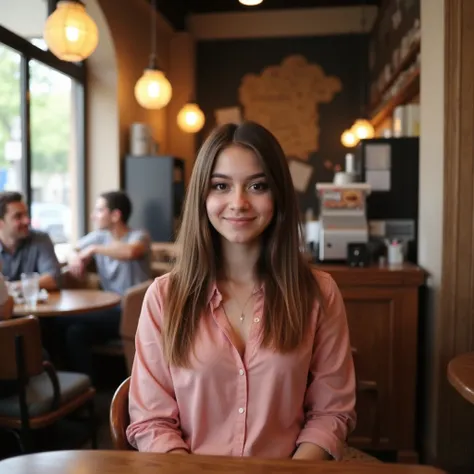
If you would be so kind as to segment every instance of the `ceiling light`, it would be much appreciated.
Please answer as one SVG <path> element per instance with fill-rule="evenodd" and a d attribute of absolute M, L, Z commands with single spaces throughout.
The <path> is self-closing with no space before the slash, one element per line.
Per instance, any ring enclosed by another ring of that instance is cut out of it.
<path fill-rule="evenodd" d="M 242 5 L 249 6 L 255 6 L 261 4 L 263 0 L 239 0 L 239 1 Z"/>
<path fill-rule="evenodd" d="M 190 133 L 195 133 L 201 130 L 204 125 L 205 121 L 205 117 L 202 111 L 196 103 L 186 103 L 183 107 L 178 114 L 177 119 L 178 126 L 185 132 Z"/>
<path fill-rule="evenodd" d="M 368 120 L 364 119 L 357 119 L 350 130 L 356 135 L 359 140 L 366 139 L 370 139 L 374 138 L 375 133 L 374 128 Z"/>
<path fill-rule="evenodd" d="M 50 51 L 57 57 L 62 60 L 72 62 L 82 61 L 91 55 L 96 48 L 98 43 L 98 31 L 97 26 L 91 17 L 87 14 L 84 4 L 78 0 L 60 0 L 55 10 L 48 18 L 45 24 L 43 36 L 46 43 Z"/>
<path fill-rule="evenodd" d="M 345 130 L 341 136 L 341 141 L 342 145 L 348 148 L 350 148 L 354 147 L 358 144 L 359 140 L 358 138 L 353 131 L 348 129 L 349 130 Z"/>
<path fill-rule="evenodd" d="M 163 72 L 158 66 L 156 51 L 156 19 L 157 15 L 156 0 L 152 0 L 151 23 L 151 51 L 149 65 L 145 70 L 143 74 L 137 82 L 134 89 L 135 97 L 139 104 L 146 109 L 160 109 L 166 106 L 172 98 L 172 88 L 170 83 Z"/>

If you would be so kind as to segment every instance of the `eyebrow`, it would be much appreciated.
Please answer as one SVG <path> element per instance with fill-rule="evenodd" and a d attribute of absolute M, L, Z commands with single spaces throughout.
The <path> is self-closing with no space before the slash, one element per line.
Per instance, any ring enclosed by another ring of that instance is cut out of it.
<path fill-rule="evenodd" d="M 218 173 L 213 173 L 211 176 L 211 178 L 216 178 L 227 179 L 229 180 L 233 178 L 229 176 L 224 174 Z M 267 176 L 263 173 L 256 173 L 258 174 L 251 175 L 246 178 L 246 180 L 251 180 L 259 178 L 264 178 Z"/>

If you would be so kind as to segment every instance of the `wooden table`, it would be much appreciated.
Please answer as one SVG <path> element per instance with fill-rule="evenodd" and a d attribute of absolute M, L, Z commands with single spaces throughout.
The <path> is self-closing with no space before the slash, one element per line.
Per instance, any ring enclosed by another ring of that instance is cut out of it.
<path fill-rule="evenodd" d="M 78 314 L 98 310 L 108 309 L 121 303 L 121 296 L 115 293 L 92 289 L 75 289 L 73 290 L 62 290 L 49 293 L 48 301 L 43 303 L 39 302 L 35 309 L 23 304 L 15 305 L 13 312 L 14 317 L 30 315 L 34 315 L 38 317 L 51 317 Z"/>
<path fill-rule="evenodd" d="M 193 456 L 170 454 L 141 453 L 133 451 L 60 451 L 18 456 L 0 462 L 0 472 L 11 474 L 98 474 L 194 474 L 199 473 L 222 474 L 269 474 L 273 473 L 284 474 L 440 474 L 444 471 L 426 466 L 374 463 L 350 462 L 320 462 L 281 460 L 263 460 L 255 458 L 234 458 L 203 456 L 199 455 Z"/>
<path fill-rule="evenodd" d="M 452 386 L 468 401 L 472 404 L 474 404 L 474 353 L 468 353 L 456 357 L 449 362 L 447 373 L 448 379 Z"/>

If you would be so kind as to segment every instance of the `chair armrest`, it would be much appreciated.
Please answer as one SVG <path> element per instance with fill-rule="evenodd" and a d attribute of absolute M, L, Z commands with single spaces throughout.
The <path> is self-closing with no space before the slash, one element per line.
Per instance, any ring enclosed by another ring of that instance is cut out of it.
<path fill-rule="evenodd" d="M 53 398 L 52 405 L 51 409 L 54 410 L 58 409 L 60 405 L 60 398 L 61 398 L 59 381 L 54 366 L 48 361 L 43 361 L 43 367 L 50 379 L 53 387 Z"/>

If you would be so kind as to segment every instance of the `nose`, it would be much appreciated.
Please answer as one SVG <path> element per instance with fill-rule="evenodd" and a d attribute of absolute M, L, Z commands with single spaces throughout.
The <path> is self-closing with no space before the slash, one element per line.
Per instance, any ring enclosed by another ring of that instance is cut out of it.
<path fill-rule="evenodd" d="M 232 194 L 232 198 L 230 206 L 232 210 L 242 210 L 247 209 L 249 205 L 245 191 L 241 189 L 237 188 L 236 188 L 234 192 Z"/>

